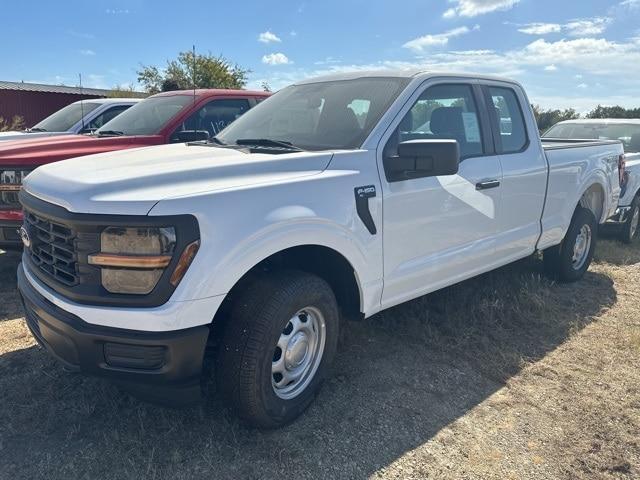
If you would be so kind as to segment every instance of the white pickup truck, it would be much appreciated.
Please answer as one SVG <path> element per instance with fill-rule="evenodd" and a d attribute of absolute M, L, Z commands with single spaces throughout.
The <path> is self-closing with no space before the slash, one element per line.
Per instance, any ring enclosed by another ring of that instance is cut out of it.
<path fill-rule="evenodd" d="M 616 229 L 620 239 L 626 243 L 631 243 L 638 235 L 640 224 L 640 119 L 577 119 L 557 123 L 544 133 L 543 142 L 548 138 L 569 139 L 606 139 L 621 140 L 625 151 L 625 173 L 618 208 L 613 216 L 607 222 L 607 227 L 611 226 Z"/>
<path fill-rule="evenodd" d="M 89 133 L 101 127 L 106 123 L 141 100 L 140 98 L 106 98 L 77 101 L 66 106 L 42 120 L 31 128 L 21 131 L 10 131 L 0 132 L 0 141 L 11 141 L 65 135 Z"/>
<path fill-rule="evenodd" d="M 617 209 L 622 146 L 618 141 L 571 142 L 558 140 L 542 145 L 528 100 L 520 84 L 497 78 L 448 74 L 359 72 L 306 81 L 287 87 L 252 109 L 209 142 L 196 142 L 107 153 L 45 165 L 27 177 L 20 195 L 26 218 L 21 233 L 25 248 L 17 276 L 28 325 L 35 338 L 68 367 L 109 378 L 152 400 L 176 404 L 200 398 L 203 372 L 212 372 L 228 405 L 250 424 L 271 428 L 292 421 L 310 404 L 336 353 L 339 324 L 345 318 L 364 317 L 541 251 L 549 271 L 563 281 L 577 281 L 590 266 L 598 227 Z"/>

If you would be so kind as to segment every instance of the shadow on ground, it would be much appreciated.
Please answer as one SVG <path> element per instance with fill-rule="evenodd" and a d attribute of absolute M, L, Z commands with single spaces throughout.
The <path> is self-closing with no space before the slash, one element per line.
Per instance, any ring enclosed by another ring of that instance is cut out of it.
<path fill-rule="evenodd" d="M 395 308 L 362 322 L 349 324 L 331 379 L 327 381 L 313 406 L 299 421 L 279 431 L 255 431 L 240 425 L 214 397 L 199 407 L 183 410 L 170 410 L 141 403 L 104 382 L 67 373 L 34 346 L 0 355 L 0 453 L 6 478 L 199 478 L 365 478 L 426 441 L 503 386 L 527 362 L 541 358 L 617 300 L 612 281 L 599 273 L 588 273 L 582 282 L 571 285 L 556 285 L 540 275 L 538 262 L 528 260 Z"/>
<path fill-rule="evenodd" d="M 0 323 L 4 320 L 9 320 L 21 317 L 23 313 L 22 307 L 16 287 L 16 272 L 18 264 L 20 260 L 20 252 L 4 252 L 0 249 Z"/>

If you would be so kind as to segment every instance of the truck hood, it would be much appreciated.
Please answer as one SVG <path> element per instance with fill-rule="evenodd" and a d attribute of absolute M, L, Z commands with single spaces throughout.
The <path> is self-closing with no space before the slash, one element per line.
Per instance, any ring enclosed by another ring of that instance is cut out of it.
<path fill-rule="evenodd" d="M 73 132 L 35 132 L 13 131 L 6 131 L 4 132 L 0 132 L 0 141 L 25 140 L 30 140 L 56 136 L 69 135 Z"/>
<path fill-rule="evenodd" d="M 199 145 L 174 144 L 147 148 L 131 149 L 58 162 L 39 168 L 25 178 L 24 188 L 27 192 L 41 199 L 61 206 L 70 211 L 81 213 L 146 215 L 158 201 L 169 198 L 270 182 L 281 181 L 322 172 L 328 165 L 333 154 L 329 152 L 295 152 L 284 154 L 248 153 L 240 150 Z"/>
<path fill-rule="evenodd" d="M 31 133 L 15 140 L 0 141 L 0 166 L 36 167 L 48 163 L 80 156 L 140 146 L 146 146 L 155 144 L 161 141 L 159 136 L 139 137 L 97 137 L 86 135 L 75 135 L 75 134 L 34 138 L 30 138 Z"/>

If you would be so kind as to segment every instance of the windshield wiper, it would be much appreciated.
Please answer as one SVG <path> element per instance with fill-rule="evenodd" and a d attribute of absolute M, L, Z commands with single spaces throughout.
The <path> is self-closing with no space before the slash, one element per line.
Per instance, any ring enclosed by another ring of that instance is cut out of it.
<path fill-rule="evenodd" d="M 39 127 L 34 127 L 32 128 L 24 130 L 27 132 L 46 132 L 47 130 L 43 128 Z"/>
<path fill-rule="evenodd" d="M 114 130 L 99 130 L 95 133 L 99 136 L 122 136 L 126 134 L 122 131 Z"/>
<path fill-rule="evenodd" d="M 214 143 L 218 145 L 227 145 L 227 144 L 218 139 L 215 135 L 213 138 L 212 136 L 209 140 L 210 143 Z"/>
<path fill-rule="evenodd" d="M 291 142 L 279 140 L 267 139 L 239 139 L 235 141 L 237 145 L 264 147 L 276 147 L 292 151 L 304 151 L 301 148 L 294 146 Z"/>

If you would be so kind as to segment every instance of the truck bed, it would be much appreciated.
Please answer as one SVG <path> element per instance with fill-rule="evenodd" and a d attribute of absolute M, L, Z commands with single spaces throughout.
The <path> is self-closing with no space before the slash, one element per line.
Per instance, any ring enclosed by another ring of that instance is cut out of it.
<path fill-rule="evenodd" d="M 579 148 L 591 146 L 608 145 L 619 143 L 622 143 L 617 140 L 605 140 L 583 139 L 565 139 L 543 138 L 541 140 L 543 148 L 546 150 L 567 149 L 572 148 Z"/>

